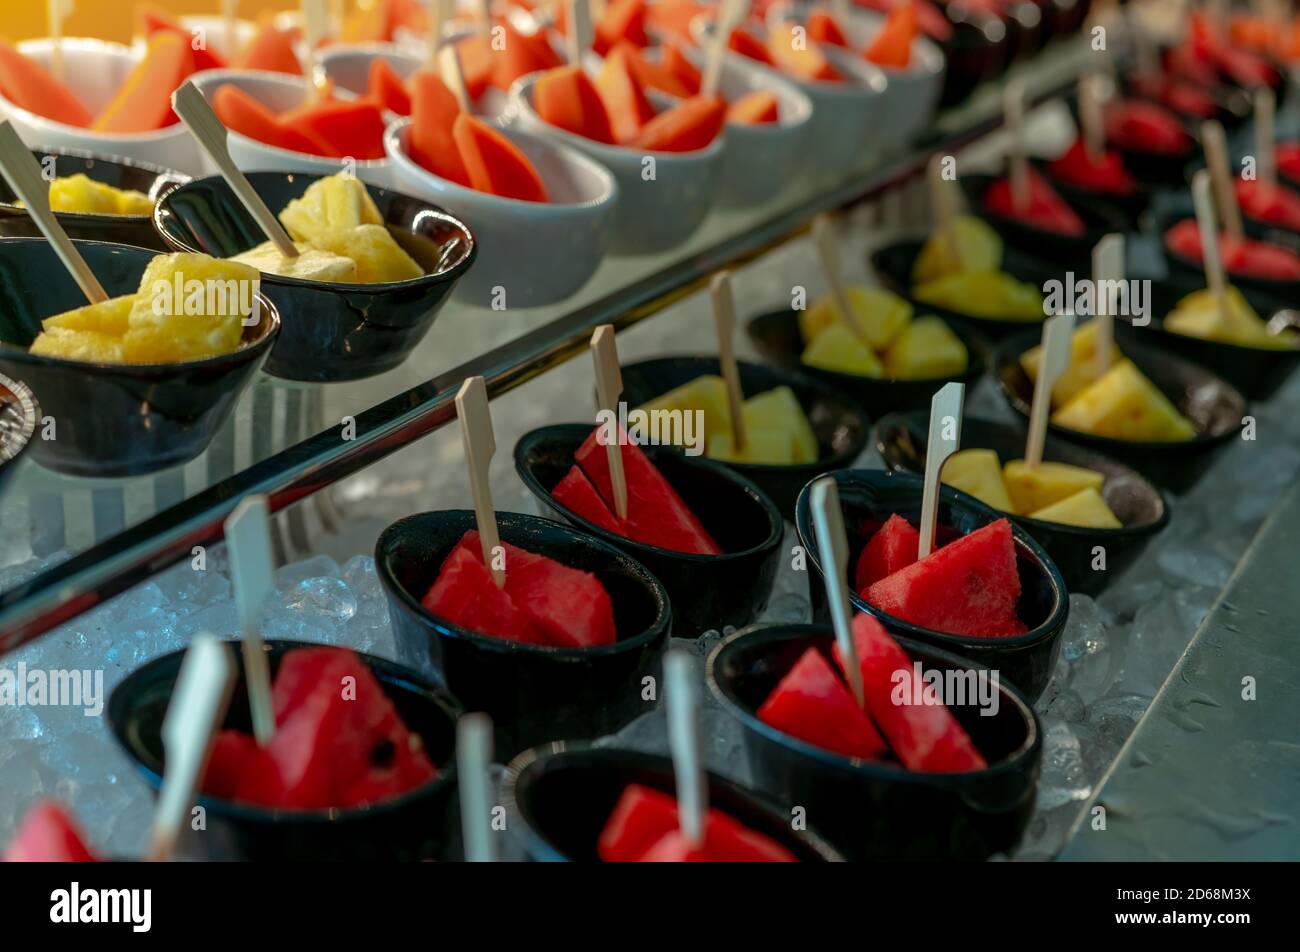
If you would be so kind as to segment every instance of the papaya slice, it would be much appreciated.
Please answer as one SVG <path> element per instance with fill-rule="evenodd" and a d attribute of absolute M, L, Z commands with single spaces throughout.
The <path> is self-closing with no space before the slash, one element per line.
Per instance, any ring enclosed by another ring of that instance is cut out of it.
<path fill-rule="evenodd" d="M 468 173 L 453 137 L 453 126 L 460 111 L 455 95 L 433 70 L 421 69 L 412 78 L 412 124 L 409 139 L 409 149 L 413 160 L 432 174 L 464 186 L 470 185 Z"/>
<path fill-rule="evenodd" d="M 849 46 L 847 38 L 837 21 L 828 12 L 816 10 L 809 13 L 806 23 L 806 31 L 809 40 L 819 43 L 845 48 Z"/>
<path fill-rule="evenodd" d="M 311 106 L 298 112 L 293 123 L 295 129 L 312 139 L 322 141 L 334 150 L 338 156 L 348 156 L 365 161 L 384 158 L 383 137 L 386 125 L 379 104 L 363 99 L 352 101 L 330 101 Z"/>
<path fill-rule="evenodd" d="M 410 116 L 412 108 L 411 97 L 405 83 L 389 62 L 381 56 L 377 56 L 371 63 L 368 75 L 368 94 L 385 109 L 401 116 Z"/>
<path fill-rule="evenodd" d="M 866 59 L 882 67 L 897 69 L 906 69 L 910 64 L 912 45 L 917 32 L 915 7 L 913 3 L 908 2 L 899 5 L 890 11 L 883 26 L 864 54 Z"/>
<path fill-rule="evenodd" d="M 705 148 L 719 135 L 725 123 L 727 107 L 725 101 L 718 97 L 695 96 L 663 112 L 647 123 L 632 143 L 634 147 L 647 151 L 676 152 L 689 152 Z"/>
<path fill-rule="evenodd" d="M 680 47 L 676 42 L 669 42 L 662 47 L 661 61 L 663 69 L 678 81 L 684 89 L 688 90 L 688 95 L 698 95 L 702 84 L 702 73 L 686 56 Z"/>
<path fill-rule="evenodd" d="M 535 103 L 538 114 L 545 122 L 575 134 L 606 144 L 616 144 L 609 113 L 597 89 L 585 72 L 578 66 L 569 65 L 550 70 L 539 78 L 535 87 Z"/>
<path fill-rule="evenodd" d="M 261 24 L 257 32 L 235 64 L 237 68 L 285 73 L 292 75 L 303 75 L 303 69 L 294 48 L 290 34 L 277 28 L 273 23 L 267 22 Z"/>
<path fill-rule="evenodd" d="M 68 88 L 37 62 L 22 54 L 18 49 L 6 42 L 0 40 L 0 92 L 13 104 L 27 111 L 64 124 L 81 128 L 89 127 L 95 119 Z"/>
<path fill-rule="evenodd" d="M 474 35 L 460 40 L 456 44 L 467 93 L 471 100 L 477 100 L 487 89 L 492 81 L 494 61 L 496 57 L 489 38 L 483 35 Z"/>
<path fill-rule="evenodd" d="M 780 120 L 779 103 L 775 95 L 766 91 L 757 91 L 746 94 L 731 104 L 727 111 L 726 122 L 750 125 L 776 123 Z"/>
<path fill-rule="evenodd" d="M 795 34 L 797 24 L 787 22 L 773 29 L 768 38 L 767 49 L 773 61 L 780 70 L 803 80 L 830 82 L 843 80 L 841 75 L 829 61 L 819 45 Z"/>
<path fill-rule="evenodd" d="M 622 44 L 619 48 L 626 50 L 629 64 L 643 89 L 654 89 L 677 98 L 687 98 L 699 91 L 691 89 L 677 76 L 670 72 L 662 62 L 653 62 L 647 59 L 643 51 L 628 44 Z"/>
<path fill-rule="evenodd" d="M 607 6 L 604 14 L 595 25 L 593 48 L 598 54 L 605 56 L 618 42 L 627 42 L 639 48 L 649 47 L 650 42 L 646 29 L 646 0 L 613 0 Z"/>
<path fill-rule="evenodd" d="M 477 118 L 461 112 L 453 123 L 453 138 L 467 170 L 471 188 L 502 197 L 533 202 L 544 202 L 548 200 L 546 189 L 536 169 L 524 154 L 505 135 Z"/>
<path fill-rule="evenodd" d="M 608 112 L 615 138 L 620 142 L 627 142 L 636 137 L 642 129 L 656 114 L 635 74 L 631 61 L 634 51 L 628 44 L 619 44 L 607 57 L 595 81 L 598 90 Z"/>
<path fill-rule="evenodd" d="M 777 64 L 767 47 L 763 42 L 745 29 L 738 27 L 733 29 L 728 39 L 728 46 L 731 50 L 749 58 L 769 66 L 776 68 Z"/>
<path fill-rule="evenodd" d="M 287 150 L 330 157 L 333 153 L 324 144 L 313 140 L 284 122 L 270 109 L 240 88 L 232 85 L 222 85 L 213 96 L 213 107 L 218 117 L 227 128 L 264 144 Z"/>
<path fill-rule="evenodd" d="M 193 33 L 169 14 L 157 8 L 145 7 L 138 10 L 139 32 L 147 39 L 160 32 L 174 32 L 181 36 L 183 40 L 191 45 L 191 51 L 194 58 L 195 71 L 226 68 L 228 64 L 225 58 L 208 48 L 200 49 L 193 49 Z"/>
<path fill-rule="evenodd" d="M 508 91 L 517 79 L 534 72 L 541 72 L 563 64 L 561 59 L 541 33 L 523 34 L 507 21 L 503 20 L 500 27 L 504 30 L 503 48 L 493 53 L 490 77 L 491 85 L 504 92 Z"/>
<path fill-rule="evenodd" d="M 190 43 L 174 32 L 159 32 L 150 37 L 144 58 L 131 72 L 113 99 L 95 121 L 93 130 L 106 133 L 139 133 L 155 131 L 178 121 L 171 109 L 170 95 L 196 70 Z"/>

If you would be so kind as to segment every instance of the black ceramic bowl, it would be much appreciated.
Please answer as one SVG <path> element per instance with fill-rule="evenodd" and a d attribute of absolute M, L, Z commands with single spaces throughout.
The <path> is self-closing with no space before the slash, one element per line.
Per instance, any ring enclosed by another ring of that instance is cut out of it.
<path fill-rule="evenodd" d="M 1053 672 L 1069 609 L 1068 593 L 1059 570 L 1039 543 L 1014 522 L 1012 527 L 1022 591 L 1016 607 L 1019 616 L 1029 629 L 1025 634 L 1007 637 L 983 637 L 952 634 L 923 628 L 880 611 L 855 592 L 849 592 L 853 608 L 876 616 L 890 632 L 952 652 L 1000 672 L 1033 701 L 1041 694 Z M 860 553 L 889 516 L 896 513 L 919 526 L 923 478 L 912 474 L 852 469 L 831 475 L 836 479 L 848 535 L 850 588 Z M 944 485 L 940 496 L 937 535 L 941 544 L 1007 517 L 964 493 Z M 808 579 L 814 620 L 824 624 L 830 620 L 809 500 L 808 489 L 800 496 L 795 524 L 808 560 Z"/>
<path fill-rule="evenodd" d="M 1123 352 L 1196 428 L 1197 436 L 1191 440 L 1172 442 L 1125 440 L 1093 435 L 1048 423 L 1048 431 L 1055 436 L 1087 446 L 1138 471 L 1158 485 L 1175 493 L 1183 493 L 1196 482 L 1210 463 L 1215 451 L 1237 435 L 1248 404 L 1239 391 L 1202 367 L 1129 339 Z M 1005 399 L 1015 411 L 1028 420 L 1034 387 L 1019 362 L 1020 355 L 1040 342 L 1035 334 L 1008 339 L 997 351 L 994 369 Z M 1123 327 L 1123 322 L 1116 323 L 1117 331 Z"/>
<path fill-rule="evenodd" d="M 94 181 L 120 189 L 142 192 L 157 201 L 170 190 L 191 180 L 181 173 L 119 157 L 110 157 L 77 150 L 44 149 L 33 152 L 43 166 L 52 159 L 55 178 L 83 174 Z M 169 250 L 154 227 L 152 215 L 115 215 L 84 213 L 58 212 L 55 216 L 69 236 L 75 239 L 110 242 L 161 251 Z M 7 183 L 0 179 L 0 237 L 42 237 L 26 209 L 16 203 L 17 198 Z"/>
<path fill-rule="evenodd" d="M 1100 216 L 1110 221 L 1126 223 L 1129 229 L 1134 228 L 1152 200 L 1152 189 L 1138 181 L 1132 193 L 1122 194 L 1090 190 L 1062 179 L 1052 171 L 1050 161 L 1033 160 L 1034 167 L 1073 208 L 1088 207 L 1098 209 Z"/>
<path fill-rule="evenodd" d="M 969 97 L 980 82 L 993 79 L 1002 72 L 1010 58 L 1010 37 L 1006 22 L 1001 18 L 985 10 L 956 2 L 939 5 L 953 28 L 952 35 L 941 44 L 946 63 L 946 68 L 940 102 L 941 107 L 956 105 Z"/>
<path fill-rule="evenodd" d="M 676 796 L 673 767 L 668 757 L 631 750 L 558 744 L 525 752 L 508 765 L 502 800 L 515 820 L 528 858 L 544 862 L 600 862 L 596 844 L 609 816 L 625 788 L 633 783 Z M 778 842 L 803 862 L 841 862 L 841 856 L 813 832 L 792 830 L 790 813 L 715 773 L 707 773 L 709 807 L 719 809 L 747 827 Z"/>
<path fill-rule="evenodd" d="M 1171 210 L 1170 214 L 1158 216 L 1156 225 L 1161 248 L 1172 279 L 1175 283 L 1190 283 L 1196 288 L 1206 287 L 1205 273 L 1201 261 L 1174 251 L 1167 242 L 1167 233 L 1178 222 L 1192 216 L 1179 214 L 1177 210 Z M 1300 299 L 1300 280 L 1277 279 L 1245 275 L 1238 272 L 1228 272 L 1227 280 L 1255 299 L 1271 302 L 1280 308 L 1294 306 Z M 1251 237 L 1278 245 L 1294 253 L 1300 253 L 1300 234 L 1286 232 L 1275 227 L 1263 231 L 1252 223 L 1247 229 Z"/>
<path fill-rule="evenodd" d="M 1069 235 L 1036 227 L 990 210 L 983 197 L 996 176 L 969 174 L 961 176 L 960 182 L 970 207 L 998 231 L 1007 244 L 1015 246 L 1036 257 L 1080 268 L 1088 266 L 1092 249 L 1107 233 L 1128 231 L 1133 224 L 1124 214 L 1096 202 L 1075 203 L 1062 194 L 1063 199 L 1084 223 L 1085 231 L 1080 235 Z"/>
<path fill-rule="evenodd" d="M 325 283 L 262 274 L 262 290 L 284 314 L 284 328 L 267 364 L 267 371 L 278 377 L 299 381 L 331 382 L 366 378 L 399 366 L 426 335 L 440 310 L 477 255 L 477 245 L 467 226 L 435 205 L 390 190 L 366 186 L 396 241 L 427 272 L 423 277 L 401 282 L 378 284 Z M 171 249 L 231 257 L 265 242 L 262 232 L 221 177 L 194 181 L 170 192 L 156 208 L 155 225 Z M 277 214 L 322 176 L 304 173 L 254 172 L 247 175 L 255 190 Z"/>
<path fill-rule="evenodd" d="M 878 248 L 870 255 L 870 264 L 883 285 L 911 303 L 917 316 L 932 314 L 941 317 L 955 330 L 966 328 L 993 340 L 1041 326 L 1041 320 L 1020 320 L 991 317 L 986 318 L 938 307 L 918 300 L 912 294 L 914 264 L 924 245 L 923 241 L 908 239 Z M 1039 260 L 1007 244 L 1003 250 L 1002 270 L 1016 279 L 1036 285 L 1041 290 L 1045 281 L 1061 278 L 1061 268 Z M 1089 273 L 1090 265 L 1085 255 L 1082 273 Z"/>
<path fill-rule="evenodd" d="M 364 808 L 320 810 L 282 810 L 200 795 L 196 803 L 207 811 L 207 830 L 183 836 L 181 849 L 185 855 L 207 860 L 289 861 L 408 861 L 429 859 L 452 860 L 461 858 L 459 807 L 454 769 L 455 723 L 462 709 L 451 698 L 416 679 L 410 671 L 385 660 L 360 654 L 361 661 L 373 672 L 405 724 L 420 737 L 439 774 L 433 781 L 398 797 Z M 132 762 L 155 792 L 160 784 L 164 761 L 161 726 L 185 652 L 175 652 L 159 658 L 134 671 L 111 692 L 107 709 L 109 728 Z M 252 733 L 251 720 L 241 664 L 224 727 Z M 273 675 L 283 655 L 292 649 L 319 646 L 289 641 L 273 641 L 266 644 Z M 230 642 L 231 650 L 239 652 L 238 642 Z"/>
<path fill-rule="evenodd" d="M 41 417 L 40 409 L 30 389 L 23 383 L 0 375 L 0 493 L 17 469 L 21 457 L 29 446 Z"/>
<path fill-rule="evenodd" d="M 1091 529 L 1007 514 L 1041 544 L 1060 572 L 1069 592 L 1096 596 L 1133 562 L 1151 539 L 1169 520 L 1169 509 L 1163 494 L 1135 471 L 1093 451 L 1062 440 L 1050 438 L 1045 443 L 1044 459 L 1092 469 L 1105 475 L 1104 500 L 1124 525 L 1122 529 Z M 923 475 L 929 424 L 927 413 L 891 414 L 878 422 L 875 443 L 889 469 Z M 1023 458 L 1026 430 L 1021 427 L 967 416 L 962 423 L 962 447 L 992 449 L 1003 462 Z M 1106 559 L 1104 570 L 1093 569 L 1095 546 L 1103 546 Z"/>
<path fill-rule="evenodd" d="M 1300 327 L 1293 325 L 1291 330 L 1282 329 L 1278 332 L 1289 335 L 1293 342 L 1292 350 L 1272 350 L 1209 340 L 1169 331 L 1164 327 L 1164 316 L 1173 311 L 1180 299 L 1190 292 L 1161 282 L 1151 282 L 1151 321 L 1144 327 L 1133 326 L 1131 317 L 1116 322 L 1115 333 L 1122 348 L 1134 342 L 1156 347 L 1160 352 L 1172 353 L 1204 367 L 1210 368 L 1249 399 L 1264 399 L 1272 395 L 1300 364 Z M 1273 317 L 1266 299 L 1260 302 L 1266 308 L 1261 315 L 1266 321 Z"/>
<path fill-rule="evenodd" d="M 76 284 L 67 275 L 50 245 L 43 239 L 0 239 L 0 371 L 24 381 L 33 389 L 45 415 L 55 420 L 56 439 L 32 441 L 32 457 L 50 469 L 77 476 L 121 477 L 145 474 L 189 461 L 205 449 L 267 357 L 281 326 L 278 310 L 260 294 L 260 321 L 245 328 L 242 347 L 230 354 L 179 363 L 152 365 L 100 364 L 30 354 L 27 349 L 40 332 L 43 319 L 87 304 Z M 154 251 L 98 242 L 75 243 L 110 297 L 135 293 Z"/>
<path fill-rule="evenodd" d="M 786 517 L 792 517 L 798 493 L 809 480 L 822 473 L 851 465 L 866 446 L 871 422 L 859 405 L 842 395 L 841 391 L 808 375 L 791 373 L 756 364 L 739 362 L 742 391 L 750 397 L 780 386 L 788 386 L 794 392 L 810 422 L 818 441 L 819 455 L 816 463 L 787 465 L 725 464 L 759 486 L 772 500 Z M 624 365 L 622 369 L 623 399 L 634 408 L 700 376 L 720 374 L 719 359 L 706 357 L 665 357 Z"/>
<path fill-rule="evenodd" d="M 565 521 L 631 555 L 663 583 L 671 601 L 674 631 L 678 637 L 694 638 L 711 629 L 747 625 L 763 613 L 770 597 L 781 553 L 784 524 L 777 506 L 752 482 L 719 463 L 685 455 L 670 447 L 645 446 L 643 450 L 725 552 L 720 556 L 688 554 L 640 543 L 597 527 L 558 503 L 550 493 L 574 464 L 575 453 L 594 428 L 587 424 L 562 424 L 537 429 L 523 436 L 515 446 L 515 467 L 523 482 L 545 508 Z"/>
<path fill-rule="evenodd" d="M 440 619 L 421 606 L 421 600 L 438 577 L 443 562 L 466 531 L 476 527 L 472 511 L 447 511 L 410 516 L 385 529 L 376 543 L 376 566 L 389 606 L 401 661 L 449 689 L 468 709 L 489 713 L 495 725 L 497 754 L 506 758 L 528 747 L 552 740 L 593 738 L 615 731 L 654 705 L 642 702 L 641 678 L 657 674 L 672 622 L 668 596 L 661 584 L 638 562 L 606 542 L 541 517 L 499 512 L 498 525 L 503 541 L 595 574 L 613 601 L 618 641 L 613 645 L 576 649 L 528 645 L 480 634 Z"/>
<path fill-rule="evenodd" d="M 774 798 L 806 807 L 808 820 L 852 860 L 982 860 L 1013 851 L 1033 813 L 1042 754 L 1042 729 L 1037 717 L 1014 688 L 999 677 L 997 714 L 983 717 L 973 704 L 950 708 L 990 765 L 984 770 L 955 773 L 910 772 L 895 762 L 863 761 L 828 752 L 767 725 L 757 717 L 757 709 L 805 651 L 813 646 L 831 661 L 833 636 L 828 626 L 798 625 L 748 628 L 720 642 L 706 661 L 706 680 L 715 698 L 742 726 L 746 752 L 756 787 Z M 908 638 L 897 638 L 904 650 L 928 671 L 980 670 L 982 666 Z"/>

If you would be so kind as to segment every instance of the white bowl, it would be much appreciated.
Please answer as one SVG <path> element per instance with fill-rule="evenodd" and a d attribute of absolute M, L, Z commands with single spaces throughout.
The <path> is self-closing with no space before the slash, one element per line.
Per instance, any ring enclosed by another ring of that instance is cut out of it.
<path fill-rule="evenodd" d="M 404 119 L 391 124 L 385 138 L 396 190 L 436 203 L 470 224 L 480 249 L 478 259 L 456 290 L 457 299 L 473 306 L 492 308 L 504 288 L 504 306 L 514 309 L 541 306 L 566 299 L 585 284 L 605 256 L 615 222 L 619 188 L 610 172 L 576 150 L 519 128 L 502 128 L 503 133 L 533 162 L 552 200 L 544 204 L 504 198 L 465 187 L 428 172 L 410 158 L 407 145 L 411 121 Z"/>
<path fill-rule="evenodd" d="M 328 77 L 334 82 L 335 88 L 360 96 L 368 94 L 369 72 L 371 63 L 377 58 L 384 58 L 402 80 L 407 80 L 425 62 L 421 57 L 393 43 L 369 43 L 331 46 L 321 51 L 318 63 Z"/>
<path fill-rule="evenodd" d="M 231 52 L 227 38 L 227 25 L 224 17 L 216 15 L 187 15 L 177 18 L 178 23 L 193 34 L 200 30 L 205 32 L 205 41 L 215 54 L 228 62 L 244 48 L 256 35 L 258 27 L 255 22 L 245 19 L 236 19 L 235 24 L 236 49 Z M 137 36 L 132 45 L 132 51 L 142 57 L 146 46 L 145 38 Z"/>
<path fill-rule="evenodd" d="M 352 162 L 283 149 L 254 140 L 232 130 L 228 137 L 228 148 L 235 163 L 242 171 L 266 171 L 305 172 L 330 175 L 348 169 L 363 181 L 381 187 L 391 187 L 390 164 L 386 158 Z M 194 75 L 194 85 L 210 101 L 221 86 L 229 84 L 239 88 L 278 114 L 301 105 L 308 93 L 308 84 L 304 78 L 275 72 L 239 70 L 210 70 Z M 353 98 L 345 89 L 335 92 L 340 99 Z M 209 167 L 203 174 L 217 174 L 216 167 Z"/>
<path fill-rule="evenodd" d="M 841 81 L 821 81 L 800 79 L 729 50 L 723 62 L 739 62 L 792 83 L 811 100 L 813 113 L 806 134 L 809 173 L 818 181 L 839 181 L 851 173 L 864 169 L 879 151 L 875 146 L 884 131 L 889 107 L 887 100 L 889 84 L 883 72 L 861 58 L 843 62 L 837 60 L 834 64 L 846 77 Z M 715 24 L 703 13 L 692 22 L 692 30 L 700 47 L 708 49 Z"/>
<path fill-rule="evenodd" d="M 23 140 L 33 148 L 73 149 L 130 159 L 194 175 L 203 174 L 198 148 L 185 126 L 179 123 L 158 131 L 143 133 L 102 133 L 54 121 L 21 108 L 0 94 L 0 112 L 7 116 Z M 67 38 L 62 42 L 66 85 L 92 114 L 97 115 L 109 104 L 139 60 L 127 46 L 88 38 Z M 49 69 L 52 58 L 52 40 L 42 39 L 19 43 L 18 50 Z"/>
<path fill-rule="evenodd" d="M 617 220 L 611 250 L 622 255 L 646 254 L 665 251 L 688 239 L 704 221 L 714 201 L 721 172 L 726 134 L 721 135 L 705 149 L 687 153 L 659 152 L 647 153 L 628 147 L 608 145 L 568 132 L 543 121 L 534 109 L 533 98 L 537 74 L 520 78 L 510 90 L 510 123 L 576 149 L 610 170 L 617 183 L 619 195 Z M 645 177 L 653 168 L 653 178 Z"/>

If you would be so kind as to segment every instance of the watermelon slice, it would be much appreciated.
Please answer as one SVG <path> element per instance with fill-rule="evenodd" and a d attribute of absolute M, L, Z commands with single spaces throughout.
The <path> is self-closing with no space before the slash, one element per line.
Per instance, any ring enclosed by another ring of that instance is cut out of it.
<path fill-rule="evenodd" d="M 931 772 L 957 772 L 983 769 L 988 765 L 964 729 L 944 704 L 934 688 L 919 676 L 910 658 L 877 620 L 868 615 L 860 614 L 853 621 L 854 645 L 858 656 L 868 711 L 884 733 L 892 750 L 909 770 Z M 896 694 L 901 678 L 906 678 L 911 690 L 905 695 L 909 703 L 897 703 Z M 843 671 L 844 660 L 836 648 L 836 657 Z"/>
<path fill-rule="evenodd" d="M 546 644 L 546 638 L 534 625 L 528 614 L 519 608 L 506 590 L 497 586 L 491 572 L 483 563 L 481 553 L 472 554 L 467 548 L 456 548 L 442 566 L 437 580 L 420 602 L 428 611 L 457 626 L 502 639 L 534 644 Z"/>
<path fill-rule="evenodd" d="M 90 127 L 95 119 L 70 90 L 41 65 L 23 54 L 10 44 L 0 39 L 0 92 L 14 105 L 29 112 L 63 124 L 83 128 Z"/>
<path fill-rule="evenodd" d="M 99 859 L 91 853 L 75 820 L 55 801 L 46 800 L 39 802 L 29 809 L 3 856 L 3 862 L 95 862 Z"/>
<path fill-rule="evenodd" d="M 628 142 L 635 138 L 646 124 L 655 117 L 656 111 L 649 101 L 636 74 L 632 59 L 637 55 L 633 49 L 625 44 L 620 44 L 607 55 L 595 83 L 608 112 L 615 138 L 620 142 Z"/>
<path fill-rule="evenodd" d="M 295 111 L 293 127 L 306 137 L 326 143 L 339 156 L 348 156 L 365 161 L 381 159 L 385 156 L 383 137 L 386 125 L 381 108 L 375 102 L 366 100 L 343 101 L 333 100 Z"/>
<path fill-rule="evenodd" d="M 303 68 L 294 49 L 292 36 L 286 31 L 279 29 L 270 22 L 263 22 L 241 56 L 236 58 L 235 67 L 242 69 L 268 71 L 302 76 Z"/>
<path fill-rule="evenodd" d="M 536 168 L 517 146 L 504 134 L 475 117 L 462 113 L 456 117 L 453 127 L 453 138 L 468 174 L 471 187 L 482 192 L 520 201 L 543 203 L 548 201 L 547 191 Z"/>
<path fill-rule="evenodd" d="M 502 541 L 505 554 L 506 592 L 544 634 L 550 644 L 566 647 L 583 647 L 615 643 L 616 632 L 611 599 L 596 576 Z M 471 529 L 456 545 L 481 560 L 481 541 L 477 531 Z"/>
<path fill-rule="evenodd" d="M 1082 219 L 1052 188 L 1042 176 L 1030 168 L 1028 172 L 1028 200 L 1024 207 L 1018 206 L 1015 201 L 1014 191 L 1009 177 L 1000 178 L 993 182 L 984 193 L 983 202 L 990 211 L 1006 218 L 1018 221 L 1040 229 L 1070 236 L 1083 236 L 1087 229 Z"/>
<path fill-rule="evenodd" d="M 195 70 L 195 61 L 190 42 L 184 36 L 170 32 L 160 32 L 150 37 L 144 58 L 134 67 L 113 99 L 94 122 L 93 130 L 104 133 L 139 133 L 159 130 L 178 121 L 171 108 L 171 95 Z"/>
<path fill-rule="evenodd" d="M 854 586 L 857 591 L 862 592 L 871 585 L 915 562 L 919 548 L 919 531 L 898 514 L 892 514 L 882 527 L 874 534 L 860 555 L 856 566 Z"/>
<path fill-rule="evenodd" d="M 825 750 L 851 757 L 867 760 L 878 758 L 885 750 L 885 745 L 876 729 L 827 661 L 815 648 L 809 648 L 777 685 L 757 711 L 760 720 L 778 730 Z"/>
<path fill-rule="evenodd" d="M 1021 588 L 1010 521 L 1002 518 L 948 544 L 924 558 L 870 585 L 861 596 L 881 611 L 919 626 L 951 634 L 987 637 L 1002 637 L 1026 633 L 1027 629 L 1014 610 Z"/>
<path fill-rule="evenodd" d="M 247 778 L 253 762 L 262 756 L 255 737 L 236 730 L 228 729 L 219 732 L 215 738 L 202 783 L 202 790 L 208 795 L 223 799 L 236 799 L 242 786 L 253 786 Z M 266 786 L 259 782 L 258 787 Z"/>
<path fill-rule="evenodd" d="M 886 68 L 904 70 L 910 65 L 912 44 L 917 34 L 916 13 L 913 3 L 907 2 L 894 7 L 888 14 L 884 24 L 864 54 L 869 61 Z"/>
<path fill-rule="evenodd" d="M 721 97 L 694 96 L 661 113 L 646 123 L 631 142 L 633 147 L 647 151 L 674 152 L 679 153 L 697 151 L 710 145 L 722 131 L 726 121 L 727 105 Z"/>
<path fill-rule="evenodd" d="M 563 66 L 546 72 L 538 78 L 535 88 L 535 101 L 537 113 L 543 121 L 577 135 L 610 145 L 616 143 L 609 115 L 597 89 L 581 68 L 574 66 Z"/>
<path fill-rule="evenodd" d="M 622 533 L 615 514 L 606 504 L 595 487 L 579 467 L 575 464 L 550 493 L 557 502 L 579 516 L 607 531 L 615 533 Z"/>
<path fill-rule="evenodd" d="M 371 63 L 368 75 L 367 93 L 386 110 L 401 116 L 410 116 L 412 107 L 411 98 L 405 82 L 388 61 L 381 56 L 377 56 Z"/>
<path fill-rule="evenodd" d="M 808 39 L 815 42 L 846 48 L 850 45 L 839 23 L 829 13 L 819 10 L 814 10 L 808 14 L 806 21 L 806 31 Z"/>
<path fill-rule="evenodd" d="M 687 505 L 639 447 L 623 437 L 620 441 L 628 496 L 628 518 L 620 522 L 620 533 L 634 540 L 679 552 L 695 554 L 720 555 L 722 551 Z M 597 490 L 611 513 L 615 512 L 606 446 L 597 441 L 601 428 L 596 428 L 575 454 L 576 462 Z"/>
<path fill-rule="evenodd" d="M 1160 104 L 1136 100 L 1121 100 L 1107 103 L 1103 115 L 1103 125 L 1107 143 L 1120 148 L 1168 156 L 1182 156 L 1192 147 L 1192 140 L 1176 115 Z"/>
<path fill-rule="evenodd" d="M 1219 235 L 1220 255 L 1224 266 L 1230 273 L 1273 280 L 1300 280 L 1300 256 L 1282 245 L 1250 238 L 1234 239 L 1224 232 Z M 1173 252 L 1200 263 L 1203 254 L 1198 225 L 1194 219 L 1183 219 L 1165 233 L 1164 240 L 1167 247 Z"/>
<path fill-rule="evenodd" d="M 213 109 L 226 127 L 247 137 L 270 146 L 297 152 L 326 156 L 333 154 L 331 149 L 324 143 L 310 139 L 300 131 L 284 123 L 267 107 L 239 87 L 227 84 L 219 87 L 213 96 Z"/>
<path fill-rule="evenodd" d="M 779 102 L 774 94 L 764 91 L 756 91 L 747 94 L 731 103 L 726 114 L 726 122 L 747 125 L 773 124 L 780 122 Z"/>
<path fill-rule="evenodd" d="M 434 71 L 421 69 L 413 76 L 412 123 L 408 141 L 411 158 L 427 171 L 463 186 L 469 186 L 469 175 L 453 136 L 454 122 L 459 113 L 459 106 L 455 95 Z"/>

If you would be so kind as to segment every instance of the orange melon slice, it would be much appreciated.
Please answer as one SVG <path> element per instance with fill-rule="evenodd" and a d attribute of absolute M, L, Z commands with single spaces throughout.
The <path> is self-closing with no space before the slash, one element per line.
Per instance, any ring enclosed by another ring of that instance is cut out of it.
<path fill-rule="evenodd" d="M 747 94 L 733 102 L 728 108 L 726 122 L 748 125 L 777 123 L 780 119 L 779 103 L 775 95 L 766 91 L 756 91 Z"/>
<path fill-rule="evenodd" d="M 539 78 L 534 89 L 536 110 L 543 121 L 572 133 L 606 144 L 616 143 L 608 111 L 594 84 L 580 67 L 569 65 L 550 70 Z"/>
<path fill-rule="evenodd" d="M 193 53 L 189 42 L 175 32 L 158 32 L 149 39 L 145 55 L 128 76 L 120 89 L 94 123 L 93 130 L 106 133 L 141 133 L 159 130 L 178 121 L 171 109 L 170 96 L 195 70 Z"/>
<path fill-rule="evenodd" d="M 470 186 L 469 175 L 453 136 L 454 123 L 460 112 L 456 97 L 436 73 L 424 68 L 412 77 L 412 124 L 408 141 L 411 158 L 423 168 L 435 175 L 464 186 Z"/>
<path fill-rule="evenodd" d="M 648 151 L 675 152 L 689 152 L 705 148 L 717 137 L 725 124 L 727 107 L 725 101 L 718 97 L 695 96 L 660 114 L 646 124 L 632 144 L 636 148 Z"/>
<path fill-rule="evenodd" d="M 637 136 L 641 130 L 656 114 L 635 74 L 632 64 L 633 48 L 621 43 L 607 57 L 595 81 L 598 90 L 607 110 L 615 138 L 620 142 L 628 142 Z"/>
<path fill-rule="evenodd" d="M 468 172 L 471 188 L 502 197 L 532 202 L 544 202 L 548 200 L 545 187 L 536 169 L 524 154 L 502 133 L 478 119 L 462 112 L 453 123 L 453 137 Z"/>
<path fill-rule="evenodd" d="M 67 125 L 85 128 L 92 124 L 94 118 L 70 90 L 41 65 L 23 54 L 8 42 L 0 41 L 0 92 L 13 104 L 27 111 Z"/>

